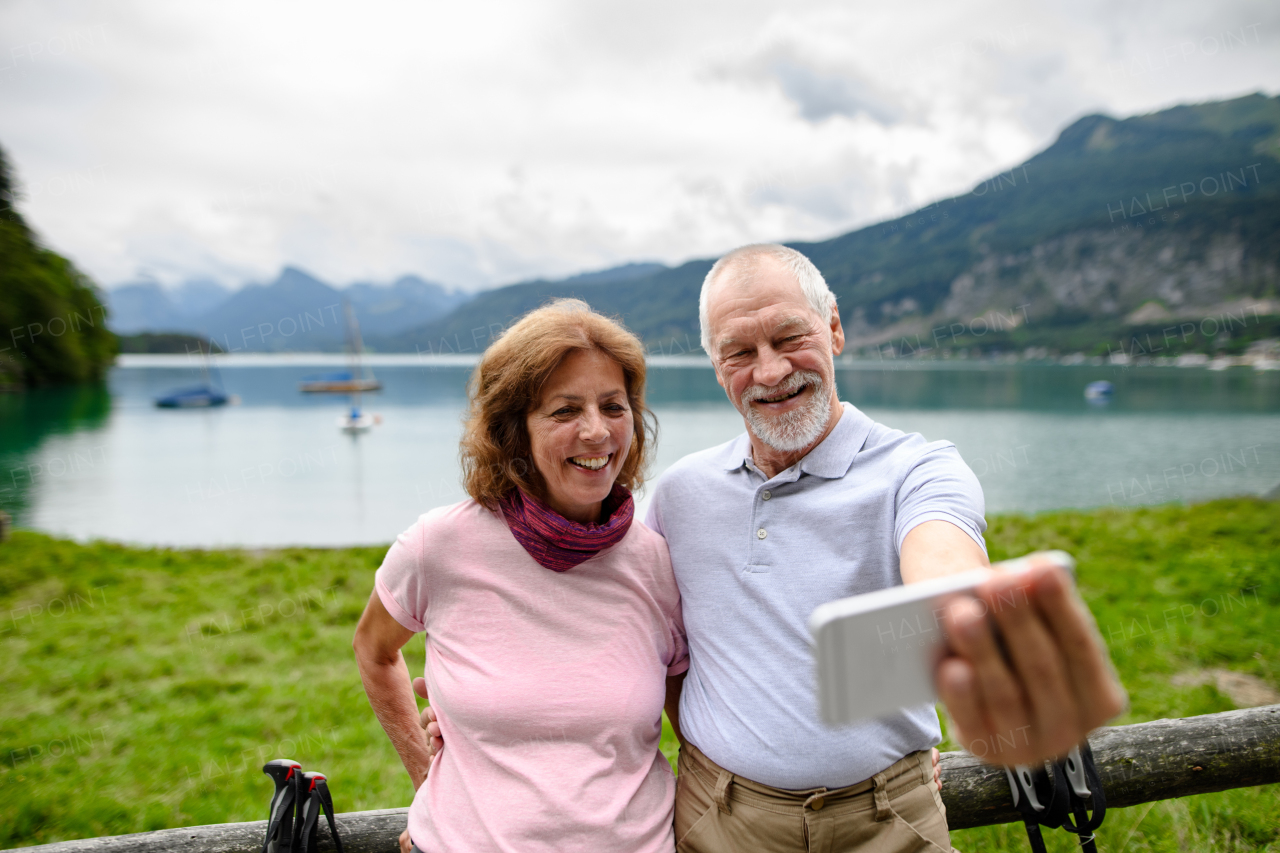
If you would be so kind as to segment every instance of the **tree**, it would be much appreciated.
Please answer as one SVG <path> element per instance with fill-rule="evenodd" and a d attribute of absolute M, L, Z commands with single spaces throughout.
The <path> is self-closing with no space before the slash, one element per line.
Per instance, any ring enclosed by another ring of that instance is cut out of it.
<path fill-rule="evenodd" d="M 117 350 L 116 337 L 106 328 L 106 311 L 95 285 L 68 260 L 39 244 L 16 207 L 16 191 L 6 155 L 0 148 L 0 389 L 58 383 L 101 381 Z"/>

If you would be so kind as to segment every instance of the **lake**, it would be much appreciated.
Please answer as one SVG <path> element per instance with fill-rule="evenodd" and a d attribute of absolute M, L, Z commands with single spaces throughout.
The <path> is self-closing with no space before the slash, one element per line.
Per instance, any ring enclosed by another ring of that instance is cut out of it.
<path fill-rule="evenodd" d="M 365 396 L 365 410 L 382 415 L 382 424 L 360 437 L 344 436 L 335 425 L 347 398 L 299 393 L 298 381 L 340 359 L 268 356 L 222 362 L 221 382 L 241 403 L 215 410 L 165 410 L 154 407 L 153 398 L 201 379 L 184 357 L 130 357 L 112 370 L 105 388 L 40 389 L 23 395 L 0 395 L 0 506 L 14 516 L 16 525 L 83 540 L 95 538 L 183 546 L 321 546 L 389 542 L 423 511 L 463 499 L 456 453 L 470 367 L 467 359 L 384 357 L 373 362 L 385 390 Z M 1032 512 L 1065 507 L 1125 506 L 1267 492 L 1280 483 L 1280 373 L 1233 369 L 969 363 L 853 362 L 837 366 L 841 396 L 886 425 L 955 443 L 984 486 L 988 513 Z M 695 359 L 668 358 L 651 364 L 648 398 L 660 424 L 654 475 L 688 453 L 728 440 L 744 429 L 707 365 Z M 1083 387 L 1098 378 L 1114 382 L 1114 398 L 1103 406 L 1085 401 Z"/>

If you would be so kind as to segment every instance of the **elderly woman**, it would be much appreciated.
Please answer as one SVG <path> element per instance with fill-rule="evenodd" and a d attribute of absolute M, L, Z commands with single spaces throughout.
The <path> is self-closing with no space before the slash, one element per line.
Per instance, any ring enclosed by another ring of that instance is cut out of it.
<path fill-rule="evenodd" d="M 409 812 L 408 834 L 419 851 L 672 851 L 674 777 L 659 747 L 666 680 L 688 668 L 677 588 L 664 540 L 635 519 L 631 491 L 640 486 L 653 435 L 644 401 L 644 349 L 633 335 L 576 300 L 562 300 L 527 314 L 490 347 L 475 370 L 461 456 L 469 499 L 424 514 L 388 551 L 353 641 L 367 696 L 418 790 Z M 445 745 L 432 760 L 400 649 L 417 631 L 426 633 L 426 685 Z"/>

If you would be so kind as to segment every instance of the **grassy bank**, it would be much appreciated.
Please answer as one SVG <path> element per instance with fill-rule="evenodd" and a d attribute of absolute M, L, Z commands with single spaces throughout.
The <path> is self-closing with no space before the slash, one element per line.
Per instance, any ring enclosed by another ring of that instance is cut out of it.
<path fill-rule="evenodd" d="M 0 847 L 196 824 L 261 819 L 270 787 L 259 766 L 270 758 L 287 755 L 328 774 L 339 811 L 401 806 L 409 802 L 411 787 L 364 697 L 349 646 L 352 630 L 367 598 L 383 549 L 248 551 L 168 551 L 100 544 L 81 545 L 21 531 L 0 548 L 0 687 L 5 697 L 0 733 Z M 1280 505 L 1242 498 L 1199 505 L 993 518 L 989 538 L 995 559 L 1038 548 L 1067 548 L 1080 560 L 1080 582 L 1133 700 L 1124 723 L 1229 710 L 1242 700 L 1240 683 L 1260 691 L 1280 686 L 1277 651 L 1280 646 Z M 1272 785 L 1109 813 L 1099 839 L 1103 850 L 1280 850 L 1275 816 L 1280 810 L 1280 788 Z M 1026 850 L 1021 826 L 957 832 L 953 843 L 964 850 Z M 415 643 L 406 649 L 411 669 L 421 671 L 423 650 Z M 1073 837 L 1055 831 L 1050 850 L 1068 850 Z M 1223 670 L 1245 677 L 1223 681 Z"/>

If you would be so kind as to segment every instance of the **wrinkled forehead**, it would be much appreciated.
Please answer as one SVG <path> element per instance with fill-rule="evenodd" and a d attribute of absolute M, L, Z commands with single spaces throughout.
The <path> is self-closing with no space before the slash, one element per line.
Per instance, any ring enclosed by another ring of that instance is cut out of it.
<path fill-rule="evenodd" d="M 798 280 L 783 264 L 771 255 L 758 254 L 735 257 L 718 272 L 708 291 L 708 305 L 712 310 L 720 298 L 727 294 L 750 292 L 761 289 L 793 289 L 797 295 L 803 296 Z"/>

